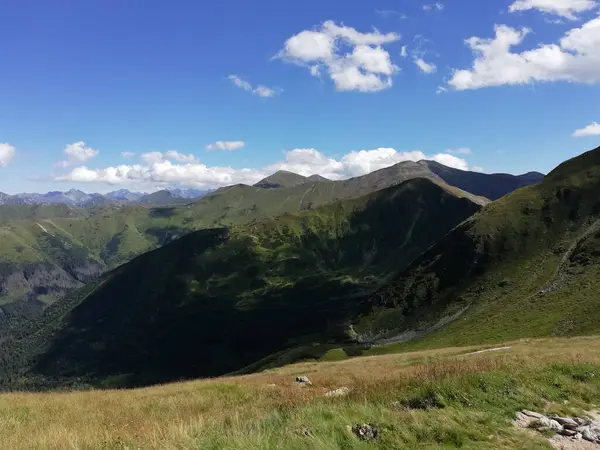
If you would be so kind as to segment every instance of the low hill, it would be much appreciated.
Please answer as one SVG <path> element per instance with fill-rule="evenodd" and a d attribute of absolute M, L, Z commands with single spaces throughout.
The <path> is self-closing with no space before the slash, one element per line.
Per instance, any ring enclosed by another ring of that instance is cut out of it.
<path fill-rule="evenodd" d="M 461 170 L 445 166 L 437 162 L 424 160 L 419 162 L 428 168 L 447 183 L 474 194 L 485 197 L 491 200 L 495 200 L 513 191 L 522 187 L 537 183 L 543 180 L 544 175 L 537 172 L 531 172 L 522 175 L 498 174 L 487 174 Z"/>
<path fill-rule="evenodd" d="M 416 179 L 360 198 L 346 200 L 298 214 L 290 214 L 237 227 L 198 231 L 152 252 L 146 253 L 53 305 L 38 319 L 27 323 L 2 345 L 6 367 L 21 358 L 29 368 L 28 375 L 51 380 L 78 377 L 95 380 L 122 375 L 128 383 L 140 384 L 184 377 L 217 375 L 239 369 L 272 353 L 310 342 L 346 342 L 348 326 L 360 311 L 363 301 L 382 284 L 455 226 L 479 209 L 481 205 L 455 194 L 453 189 L 426 179 Z"/>
<path fill-rule="evenodd" d="M 425 335 L 414 346 L 477 343 L 525 337 L 585 335 L 600 332 L 600 147 L 562 164 L 545 177 L 541 183 L 518 190 L 492 203 L 454 229 L 418 258 L 395 279 L 370 299 L 371 310 L 354 328 L 366 339 L 377 337 L 399 342 Z M 456 319 L 439 331 L 437 324 L 449 322 Z"/>

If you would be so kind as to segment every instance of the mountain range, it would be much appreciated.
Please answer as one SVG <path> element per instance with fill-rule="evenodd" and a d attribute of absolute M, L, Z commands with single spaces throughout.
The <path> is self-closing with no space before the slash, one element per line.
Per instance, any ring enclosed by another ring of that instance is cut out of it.
<path fill-rule="evenodd" d="M 49 210 L 20 211 L 20 218 L 2 221 L 6 238 L 0 244 L 0 251 L 15 262 L 3 269 L 3 297 L 9 299 L 2 308 L 8 320 L 1 349 L 3 374 L 9 380 L 28 380 L 36 385 L 52 386 L 84 380 L 94 385 L 142 385 L 187 377 L 210 376 L 257 369 L 303 358 L 307 351 L 314 357 L 338 346 L 350 354 L 359 354 L 364 348 L 381 343 L 411 341 L 418 336 L 424 342 L 465 321 L 482 321 L 479 309 L 503 307 L 498 329 L 504 329 L 514 311 L 507 307 L 507 286 L 517 293 L 538 282 L 531 269 L 548 270 L 566 255 L 553 246 L 555 237 L 569 249 L 573 246 L 572 235 L 589 237 L 587 225 L 600 210 L 581 210 L 578 216 L 564 213 L 563 200 L 579 198 L 578 186 L 564 185 L 556 173 L 564 173 L 584 186 L 594 186 L 593 163 L 570 163 L 546 176 L 534 173 L 519 176 L 473 173 L 424 162 L 405 162 L 348 180 L 334 181 L 280 171 L 253 186 L 237 185 L 219 189 L 193 202 L 165 207 L 121 204 L 85 209 L 69 207 L 52 216 Z M 45 290 L 54 281 L 68 278 L 74 280 L 69 287 Z M 515 272 L 498 271 L 498 263 L 505 260 L 514 261 Z M 527 336 L 532 330 L 516 327 L 511 336 Z M 462 330 L 454 339 L 468 341 L 470 334 Z M 575 161 L 596 161 L 585 154 Z M 534 304 L 528 313 L 530 318 L 540 306 Z M 564 326 L 559 333 L 568 334 L 574 329 Z M 556 229 L 543 228 L 556 221 Z"/>
<path fill-rule="evenodd" d="M 89 208 L 96 207 L 112 203 L 130 203 L 161 204 L 184 203 L 189 200 L 200 198 L 208 192 L 196 189 L 188 189 L 174 188 L 172 189 L 162 190 L 151 194 L 139 192 L 132 192 L 126 189 L 122 189 L 104 194 L 93 193 L 88 194 L 79 190 L 73 189 L 65 192 L 53 191 L 44 194 L 32 193 L 23 193 L 12 195 L 0 193 L 0 205 L 33 205 L 56 204 L 63 204 L 85 208 Z M 158 202 L 153 203 L 154 199 Z"/>
<path fill-rule="evenodd" d="M 457 195 L 466 197 L 483 206 L 490 200 L 449 185 L 439 176 L 432 172 L 426 164 L 407 161 L 362 176 L 340 181 L 325 180 L 321 177 L 304 177 L 281 170 L 254 186 L 234 185 L 211 192 L 198 199 L 175 197 L 201 195 L 198 191 L 161 191 L 145 195 L 138 194 L 136 201 L 98 201 L 96 206 L 84 208 L 64 203 L 0 204 L 0 232 L 3 236 L 0 242 L 0 290 L 4 322 L 13 318 L 37 314 L 67 292 L 147 251 L 152 250 L 194 230 L 244 224 L 252 221 L 287 213 L 296 213 L 332 203 L 336 201 L 363 196 L 415 178 L 423 178 L 444 184 Z M 499 181 L 496 175 L 476 174 L 476 183 L 471 183 L 474 193 L 489 192 L 492 185 L 496 190 L 506 180 L 505 192 L 515 188 L 517 177 L 507 176 Z M 85 203 L 87 194 L 70 190 L 67 194 L 51 193 L 50 198 L 65 198 Z M 455 184 L 474 175 L 470 172 L 458 171 L 448 168 L 446 173 L 453 174 Z M 121 199 L 137 195 L 122 189 L 108 195 Z"/>

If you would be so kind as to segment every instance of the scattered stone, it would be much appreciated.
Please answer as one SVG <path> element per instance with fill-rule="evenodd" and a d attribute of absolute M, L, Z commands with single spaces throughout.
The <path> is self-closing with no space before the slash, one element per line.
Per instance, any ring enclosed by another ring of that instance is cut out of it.
<path fill-rule="evenodd" d="M 304 376 L 299 376 L 297 377 L 296 378 L 296 383 L 301 385 L 308 386 L 312 386 L 312 384 L 308 377 Z"/>
<path fill-rule="evenodd" d="M 555 420 L 565 428 L 571 430 L 576 430 L 579 425 L 574 419 L 566 417 L 555 416 L 551 416 L 551 418 Z"/>
<path fill-rule="evenodd" d="M 585 428 L 585 429 L 582 433 L 582 438 L 587 441 L 596 443 L 600 443 L 600 428 L 596 426 L 592 426 Z"/>
<path fill-rule="evenodd" d="M 545 417 L 545 416 L 539 413 L 527 410 L 523 410 L 522 413 L 523 414 L 530 417 L 537 419 L 541 419 L 541 418 Z"/>
<path fill-rule="evenodd" d="M 299 434 L 306 437 L 311 437 L 313 436 L 311 432 L 306 426 L 302 426 L 299 431 Z"/>
<path fill-rule="evenodd" d="M 557 433 L 564 436 L 571 437 L 576 436 L 578 433 L 574 430 L 564 428 Z"/>
<path fill-rule="evenodd" d="M 575 422 L 576 422 L 581 426 L 587 426 L 591 424 L 592 423 L 591 420 L 583 418 L 574 418 Z"/>
<path fill-rule="evenodd" d="M 346 387 L 343 387 L 338 389 L 330 391 L 325 394 L 326 397 L 340 397 L 348 395 L 350 392 L 350 388 Z"/>
<path fill-rule="evenodd" d="M 557 432 L 561 431 L 563 428 L 560 423 L 553 419 L 547 418 L 549 417 L 541 416 L 543 417 L 537 419 L 537 422 L 544 428 L 550 429 L 551 430 Z"/>
<path fill-rule="evenodd" d="M 366 441 L 372 440 L 376 440 L 378 436 L 378 429 L 376 426 L 369 424 L 357 424 L 352 430 L 355 435 L 360 439 Z"/>
<path fill-rule="evenodd" d="M 593 418 L 564 417 L 553 414 L 551 415 L 545 415 L 535 412 L 527 410 L 516 413 L 515 425 L 522 428 L 533 428 L 539 431 L 551 431 L 557 434 L 549 439 L 554 448 L 565 449 L 580 450 L 596 448 L 600 449 L 600 415 L 592 412 L 588 414 Z"/>

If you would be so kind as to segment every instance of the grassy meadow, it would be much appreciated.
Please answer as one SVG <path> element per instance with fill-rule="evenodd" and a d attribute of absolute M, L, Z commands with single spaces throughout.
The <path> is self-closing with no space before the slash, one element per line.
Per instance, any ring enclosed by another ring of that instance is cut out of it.
<path fill-rule="evenodd" d="M 484 347 L 452 348 L 357 358 L 334 362 L 304 362 L 252 375 L 169 384 L 134 390 L 98 390 L 77 392 L 5 393 L 0 395 L 0 449 L 361 449 L 432 448 L 501 449 L 551 449 L 543 435 L 513 427 L 511 421 L 517 411 L 525 408 L 538 411 L 578 414 L 593 409 L 600 401 L 600 337 L 584 338 L 524 340 L 503 344 L 511 349 L 472 354 Z M 372 424 L 380 430 L 376 440 L 362 442 L 349 428 L 360 423 Z M 334 398 L 324 396 L 327 391 L 341 387 L 350 388 L 350 395 Z M 306 375 L 312 382 L 312 386 L 301 387 L 293 382 L 298 375 Z"/>

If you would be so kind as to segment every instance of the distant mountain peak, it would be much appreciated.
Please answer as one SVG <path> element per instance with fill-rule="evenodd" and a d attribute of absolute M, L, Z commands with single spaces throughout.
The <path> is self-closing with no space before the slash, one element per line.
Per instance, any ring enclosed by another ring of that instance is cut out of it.
<path fill-rule="evenodd" d="M 318 174 L 315 174 L 308 177 L 308 180 L 320 182 L 326 182 L 333 181 L 329 179 Z"/>
<path fill-rule="evenodd" d="M 284 188 L 294 187 L 300 185 L 304 184 L 310 181 L 309 178 L 303 176 L 295 173 L 283 170 L 280 170 L 253 185 L 253 186 L 267 189 Z"/>

